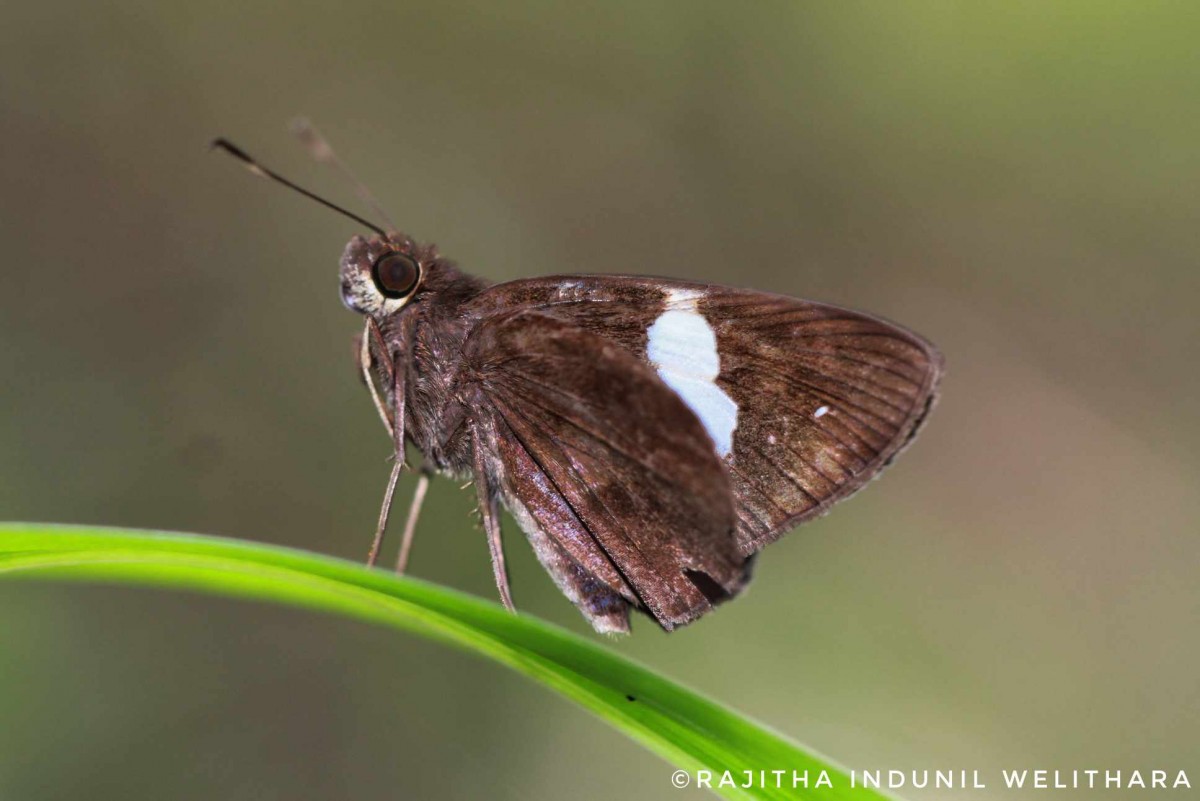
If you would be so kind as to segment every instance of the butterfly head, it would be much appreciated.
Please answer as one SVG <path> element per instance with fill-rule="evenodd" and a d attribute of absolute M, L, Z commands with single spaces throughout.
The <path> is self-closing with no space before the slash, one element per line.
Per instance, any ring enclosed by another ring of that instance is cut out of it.
<path fill-rule="evenodd" d="M 434 246 L 420 248 L 409 238 L 396 232 L 389 232 L 360 216 L 300 186 L 261 164 L 240 148 L 222 137 L 212 141 L 212 148 L 224 151 L 238 160 L 253 174 L 274 181 L 303 195 L 375 232 L 369 239 L 356 235 L 346 246 L 340 265 L 342 300 L 349 309 L 380 319 L 390 316 L 405 306 L 418 293 L 427 270 L 438 258 Z M 319 161 L 333 161 L 340 165 L 327 144 L 307 122 L 299 121 L 300 125 L 297 132 Z M 360 187 L 373 207 L 380 211 L 369 192 Z"/>
<path fill-rule="evenodd" d="M 377 318 L 387 317 L 403 308 L 419 291 L 432 255 L 417 247 L 412 240 L 402 234 L 391 233 L 386 236 L 372 235 L 369 239 L 357 235 L 347 244 L 340 263 L 341 296 L 344 304 L 352 310 Z"/>

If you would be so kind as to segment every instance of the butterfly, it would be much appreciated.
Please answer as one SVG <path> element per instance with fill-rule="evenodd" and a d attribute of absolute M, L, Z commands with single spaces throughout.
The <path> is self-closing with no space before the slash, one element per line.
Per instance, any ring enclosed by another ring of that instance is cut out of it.
<path fill-rule="evenodd" d="M 561 275 L 492 283 L 461 270 L 436 250 L 316 198 L 374 231 L 349 240 L 339 265 L 342 301 L 365 319 L 356 360 L 397 453 L 368 562 L 375 562 L 408 443 L 422 454 L 421 475 L 401 546 L 400 570 L 404 568 L 421 502 L 433 473 L 473 482 L 501 601 L 513 609 L 501 537 L 501 506 L 508 510 L 557 586 L 598 632 L 628 632 L 631 611 L 645 613 L 667 632 L 694 621 L 747 587 L 756 555 L 765 546 L 864 487 L 910 443 L 934 404 L 944 360 L 931 342 L 904 328 L 868 314 L 787 296 L 676 279 L 625 275 Z M 299 190 L 222 139 L 218 143 L 253 169 Z"/>

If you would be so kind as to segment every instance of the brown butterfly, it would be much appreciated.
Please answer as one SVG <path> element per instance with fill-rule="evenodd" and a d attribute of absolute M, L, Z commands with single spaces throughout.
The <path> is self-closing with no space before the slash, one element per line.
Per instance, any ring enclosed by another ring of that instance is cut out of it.
<path fill-rule="evenodd" d="M 747 586 L 755 553 L 797 525 L 822 514 L 874 478 L 911 441 L 933 404 L 943 358 L 929 342 L 904 328 L 858 311 L 761 292 L 661 278 L 607 275 L 552 276 L 493 284 L 465 273 L 431 247 L 382 229 L 281 178 L 223 139 L 218 145 L 252 168 L 350 216 L 375 234 L 351 239 L 339 264 L 343 303 L 366 318 L 358 362 L 397 452 L 369 561 L 377 557 L 407 442 L 423 453 L 422 476 L 407 521 L 398 569 L 403 571 L 421 503 L 431 472 L 473 480 L 501 599 L 512 608 L 501 540 L 499 504 L 510 511 L 557 585 L 599 632 L 627 632 L 631 608 L 646 613 L 667 631 L 692 622 Z"/>

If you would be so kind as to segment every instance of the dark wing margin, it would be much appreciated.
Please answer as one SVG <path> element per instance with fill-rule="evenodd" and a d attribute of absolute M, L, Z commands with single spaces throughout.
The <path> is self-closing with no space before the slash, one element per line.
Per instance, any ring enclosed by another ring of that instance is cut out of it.
<path fill-rule="evenodd" d="M 748 567 L 734 540 L 735 516 L 729 478 L 700 422 L 648 366 L 620 346 L 546 314 L 517 310 L 483 318 L 464 345 L 464 374 L 485 439 L 497 445 L 488 468 L 505 501 L 559 586 L 600 630 L 622 630 L 628 604 L 646 610 L 667 630 L 692 621 L 744 587 Z"/>
<path fill-rule="evenodd" d="M 472 302 L 478 313 L 497 313 L 517 305 L 552 315 L 621 346 L 650 367 L 647 333 L 664 312 L 681 308 L 679 298 L 686 298 L 687 309 L 702 315 L 713 334 L 719 354 L 719 373 L 714 383 L 738 405 L 731 452 L 724 456 L 736 499 L 738 547 L 743 554 L 751 554 L 860 489 L 885 468 L 912 439 L 934 403 L 943 359 L 933 344 L 907 329 L 870 315 L 820 303 L 752 291 L 665 279 L 623 276 L 554 276 L 510 282 L 489 288 Z"/>

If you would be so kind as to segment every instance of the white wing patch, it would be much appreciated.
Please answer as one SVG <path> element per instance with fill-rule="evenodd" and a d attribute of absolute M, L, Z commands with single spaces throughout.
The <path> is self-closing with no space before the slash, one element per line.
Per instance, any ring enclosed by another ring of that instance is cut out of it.
<path fill-rule="evenodd" d="M 733 432 L 737 425 L 737 405 L 728 394 L 715 383 L 720 371 L 720 363 L 715 333 L 697 307 L 696 301 L 702 293 L 695 290 L 673 289 L 666 295 L 664 311 L 648 329 L 647 356 L 663 380 L 699 418 L 714 443 L 716 451 L 723 458 L 731 454 Z"/>

